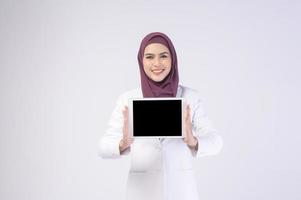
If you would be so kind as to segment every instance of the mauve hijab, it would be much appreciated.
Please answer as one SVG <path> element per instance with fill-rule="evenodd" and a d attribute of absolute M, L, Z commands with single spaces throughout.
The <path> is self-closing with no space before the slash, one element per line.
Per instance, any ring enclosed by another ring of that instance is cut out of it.
<path fill-rule="evenodd" d="M 141 85 L 142 89 L 143 97 L 176 97 L 179 79 L 178 75 L 177 58 L 176 52 L 172 43 L 168 36 L 162 33 L 158 32 L 152 32 L 144 37 L 140 44 L 140 48 L 138 54 L 138 61 L 140 69 L 141 81 Z M 171 65 L 171 69 L 169 73 L 162 81 L 158 82 L 151 80 L 146 74 L 143 67 L 143 59 L 145 47 L 152 43 L 159 43 L 165 46 L 169 49 L 171 56 L 172 61 Z"/>

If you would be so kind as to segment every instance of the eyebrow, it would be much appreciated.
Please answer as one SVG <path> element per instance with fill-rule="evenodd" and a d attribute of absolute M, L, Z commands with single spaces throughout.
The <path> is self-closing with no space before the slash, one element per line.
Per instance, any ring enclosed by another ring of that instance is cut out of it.
<path fill-rule="evenodd" d="M 143 55 L 146 55 L 144 56 L 151 55 L 156 55 L 151 53 L 147 53 Z M 168 54 L 168 52 L 163 52 L 158 55 Z"/>

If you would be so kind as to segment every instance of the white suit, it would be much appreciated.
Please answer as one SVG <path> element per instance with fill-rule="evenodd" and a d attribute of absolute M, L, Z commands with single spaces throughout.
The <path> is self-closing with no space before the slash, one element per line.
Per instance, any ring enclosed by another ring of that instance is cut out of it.
<path fill-rule="evenodd" d="M 216 130 L 212 126 L 203 109 L 202 102 L 196 90 L 180 85 L 179 84 L 177 92 L 177 97 L 183 97 L 185 103 L 190 105 L 191 109 L 192 130 L 194 135 L 198 140 L 198 149 L 195 153 L 184 143 L 183 139 L 162 139 L 135 139 L 129 150 L 120 155 L 119 148 L 119 143 L 122 137 L 123 123 L 123 116 L 122 111 L 127 104 L 129 98 L 143 98 L 141 87 L 124 93 L 119 96 L 116 106 L 109 121 L 109 126 L 103 137 L 99 140 L 99 155 L 104 158 L 117 158 L 124 155 L 131 155 L 131 164 L 127 184 L 127 200 L 198 200 L 198 194 L 197 185 L 192 165 L 192 159 L 196 157 L 218 154 L 223 146 L 222 138 L 218 135 Z"/>

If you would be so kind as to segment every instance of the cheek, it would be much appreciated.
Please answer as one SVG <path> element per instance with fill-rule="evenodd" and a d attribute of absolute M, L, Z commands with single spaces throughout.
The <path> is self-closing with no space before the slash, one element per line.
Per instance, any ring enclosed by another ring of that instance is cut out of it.
<path fill-rule="evenodd" d="M 166 71 L 166 74 L 169 74 L 171 70 L 171 67 L 168 67 Z"/>
<path fill-rule="evenodd" d="M 171 61 L 166 61 L 164 64 L 168 72 L 169 70 L 170 72 L 171 66 Z"/>
<path fill-rule="evenodd" d="M 146 75 L 147 74 L 148 75 L 149 74 L 149 70 L 145 64 L 144 64 L 143 68 Z"/>
<path fill-rule="evenodd" d="M 150 62 L 147 61 L 143 61 L 143 67 L 145 71 L 149 71 L 150 69 Z"/>

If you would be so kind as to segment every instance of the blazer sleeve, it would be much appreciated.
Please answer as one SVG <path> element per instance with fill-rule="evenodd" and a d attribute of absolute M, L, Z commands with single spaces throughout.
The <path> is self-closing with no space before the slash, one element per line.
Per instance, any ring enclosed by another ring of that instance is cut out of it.
<path fill-rule="evenodd" d="M 208 118 L 208 117 L 204 111 L 203 104 L 202 100 L 198 97 L 197 97 L 193 107 L 192 110 L 194 111 L 192 115 L 192 127 L 193 135 L 197 138 L 198 142 L 198 147 L 197 151 L 192 152 L 193 156 L 196 157 L 214 155 L 218 154 L 221 150 L 223 146 L 223 142 L 222 138 L 219 134 L 219 133 L 213 126 L 211 122 Z"/>
<path fill-rule="evenodd" d="M 108 124 L 108 126 L 104 134 L 100 139 L 98 143 L 98 155 L 103 158 L 118 158 L 122 155 L 127 155 L 129 152 L 129 148 L 120 154 L 119 147 L 120 140 L 122 139 L 123 133 L 123 125 L 124 121 L 122 112 L 127 102 L 123 95 L 120 95 L 117 100 L 116 106 L 115 107 L 110 117 Z"/>

